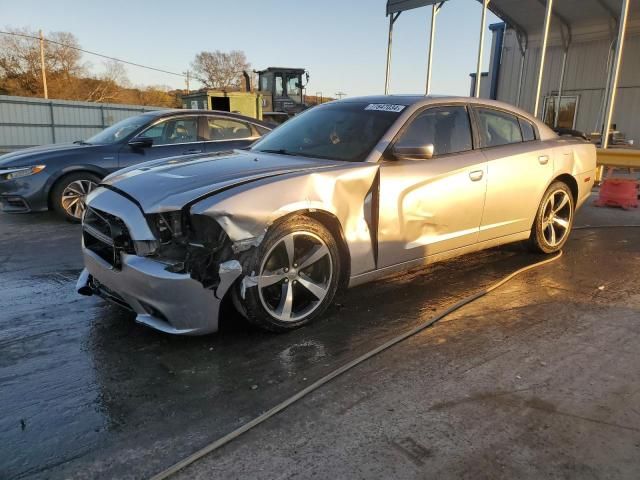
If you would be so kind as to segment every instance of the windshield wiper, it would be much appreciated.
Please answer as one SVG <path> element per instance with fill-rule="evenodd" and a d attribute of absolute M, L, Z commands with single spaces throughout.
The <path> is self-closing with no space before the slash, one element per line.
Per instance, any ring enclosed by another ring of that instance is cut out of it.
<path fill-rule="evenodd" d="M 91 144 L 83 140 L 77 140 L 73 142 L 73 144 L 86 145 L 91 145 Z"/>
<path fill-rule="evenodd" d="M 256 150 L 262 153 L 270 153 L 284 155 L 297 156 L 297 154 L 292 152 L 290 152 L 284 149 L 264 149 L 260 150 Z"/>

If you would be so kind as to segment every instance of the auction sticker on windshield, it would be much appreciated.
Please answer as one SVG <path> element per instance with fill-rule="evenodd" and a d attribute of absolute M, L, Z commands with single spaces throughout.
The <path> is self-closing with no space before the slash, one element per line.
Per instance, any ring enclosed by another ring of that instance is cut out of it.
<path fill-rule="evenodd" d="M 405 105 L 391 104 L 370 104 L 365 107 L 365 110 L 381 111 L 394 112 L 401 112 L 405 107 Z"/>

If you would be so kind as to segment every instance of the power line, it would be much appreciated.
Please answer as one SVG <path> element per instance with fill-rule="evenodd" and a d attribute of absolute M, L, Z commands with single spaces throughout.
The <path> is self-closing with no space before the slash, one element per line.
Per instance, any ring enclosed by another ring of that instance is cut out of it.
<path fill-rule="evenodd" d="M 173 72 L 128 61 L 114 57 L 94 52 L 70 45 L 45 38 L 44 41 L 82 52 L 88 54 L 115 61 L 125 64 L 147 69 L 184 78 L 193 78 L 193 76 L 189 76 L 182 73 Z M 37 40 L 40 41 L 39 37 L 31 35 L 12 32 L 0 31 L 0 34 L 23 37 Z"/>

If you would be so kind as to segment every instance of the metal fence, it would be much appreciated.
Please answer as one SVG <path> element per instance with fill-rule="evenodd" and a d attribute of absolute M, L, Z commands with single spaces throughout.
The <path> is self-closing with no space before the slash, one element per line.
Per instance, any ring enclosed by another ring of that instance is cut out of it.
<path fill-rule="evenodd" d="M 34 98 L 0 95 L 0 152 L 6 152 L 33 146 L 57 143 L 68 143 L 76 140 L 88 138 L 103 129 L 122 119 L 148 111 L 156 110 L 160 107 L 84 102 L 60 100 L 47 100 Z"/>

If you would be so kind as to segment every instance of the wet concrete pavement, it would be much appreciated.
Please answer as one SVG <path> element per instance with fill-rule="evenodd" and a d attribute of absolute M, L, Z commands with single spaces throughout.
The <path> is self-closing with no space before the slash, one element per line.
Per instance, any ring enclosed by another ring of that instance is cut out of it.
<path fill-rule="evenodd" d="M 640 273 L 640 229 L 576 230 L 562 260 L 522 277 L 335 381 L 250 433 L 183 472 L 184 477 L 345 477 L 500 476 L 632 476 L 640 471 Z M 235 315 L 228 315 L 220 334 L 197 338 L 169 337 L 133 323 L 131 315 L 97 299 L 76 296 L 73 287 L 81 266 L 78 228 L 45 215 L 0 217 L 0 478 L 147 477 L 248 421 L 336 367 L 433 315 L 434 311 L 484 287 L 511 271 L 541 259 L 516 245 L 445 263 L 348 291 L 320 322 L 286 335 L 267 334 L 249 327 Z M 588 209 L 581 213 L 581 223 L 640 223 L 638 212 Z"/>

